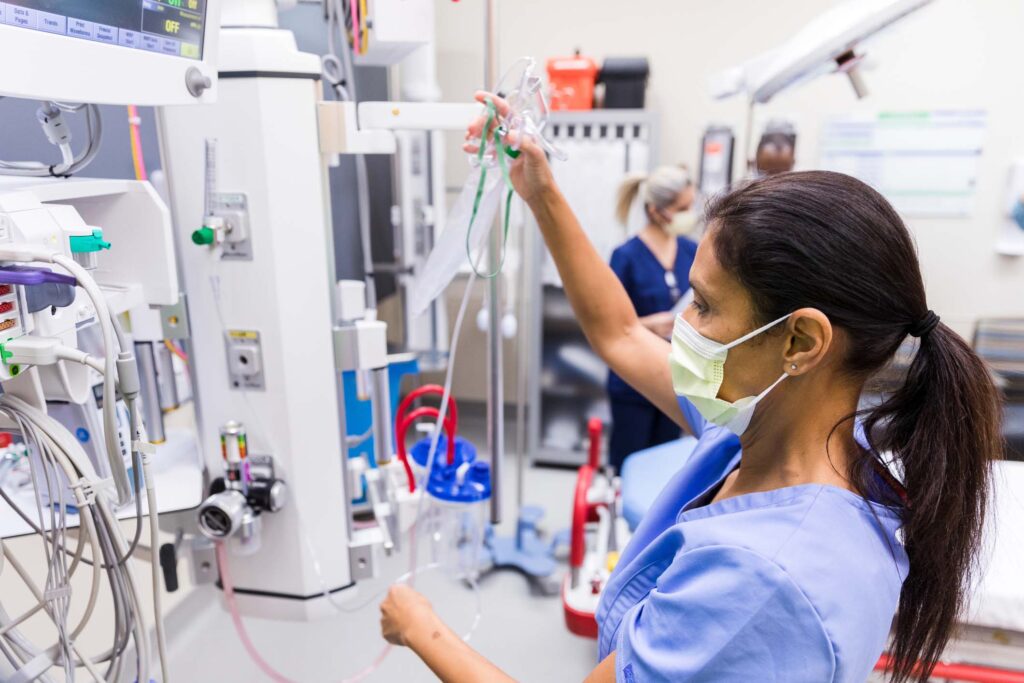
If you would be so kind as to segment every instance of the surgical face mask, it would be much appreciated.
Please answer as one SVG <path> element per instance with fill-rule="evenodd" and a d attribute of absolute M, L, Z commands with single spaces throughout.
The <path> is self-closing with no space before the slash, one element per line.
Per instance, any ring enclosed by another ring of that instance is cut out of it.
<path fill-rule="evenodd" d="M 664 228 L 671 234 L 678 236 L 684 236 L 692 234 L 695 230 L 699 220 L 696 212 L 690 208 L 688 210 L 676 212 L 673 216 L 671 221 Z"/>
<path fill-rule="evenodd" d="M 743 343 L 773 327 L 788 318 L 788 314 L 728 344 L 724 344 L 707 338 L 700 334 L 680 315 L 676 319 L 672 342 L 670 365 L 674 388 L 677 395 L 688 399 L 706 420 L 740 435 L 747 429 L 758 403 L 788 375 L 784 374 L 759 395 L 745 397 L 731 403 L 717 397 L 724 378 L 724 367 L 728 350 Z"/>

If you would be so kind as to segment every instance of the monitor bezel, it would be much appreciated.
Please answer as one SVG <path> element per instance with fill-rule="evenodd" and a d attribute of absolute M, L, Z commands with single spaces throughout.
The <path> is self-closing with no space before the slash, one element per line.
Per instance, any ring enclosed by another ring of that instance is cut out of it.
<path fill-rule="evenodd" d="M 169 55 L 0 24 L 0 66 L 0 95 L 33 99 L 120 105 L 161 106 L 215 101 L 217 88 L 217 63 L 221 0 L 207 0 L 202 59 Z M 211 80 L 211 86 L 197 98 L 187 87 L 187 74 L 192 67 Z"/>

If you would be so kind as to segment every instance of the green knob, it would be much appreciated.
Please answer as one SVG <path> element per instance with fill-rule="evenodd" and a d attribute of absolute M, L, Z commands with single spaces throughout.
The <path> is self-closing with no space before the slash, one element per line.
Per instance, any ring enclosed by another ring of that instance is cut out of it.
<path fill-rule="evenodd" d="M 194 231 L 191 237 L 193 243 L 199 246 L 212 245 L 215 241 L 215 231 L 211 228 L 205 226 Z"/>

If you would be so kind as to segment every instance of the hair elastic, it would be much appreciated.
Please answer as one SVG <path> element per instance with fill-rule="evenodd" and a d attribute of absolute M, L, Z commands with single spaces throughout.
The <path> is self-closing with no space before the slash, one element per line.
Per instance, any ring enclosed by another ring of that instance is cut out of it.
<path fill-rule="evenodd" d="M 909 328 L 908 332 L 911 336 L 919 338 L 924 337 L 931 333 L 940 322 L 940 318 L 933 310 L 928 310 L 923 318 Z"/>

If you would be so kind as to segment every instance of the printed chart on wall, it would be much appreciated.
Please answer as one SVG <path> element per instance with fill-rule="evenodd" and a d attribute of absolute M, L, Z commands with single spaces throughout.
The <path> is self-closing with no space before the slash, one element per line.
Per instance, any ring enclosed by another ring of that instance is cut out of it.
<path fill-rule="evenodd" d="M 986 113 L 982 111 L 942 111 L 885 112 L 838 117 L 827 120 L 823 128 L 822 168 L 849 174 L 871 185 L 885 196 L 903 216 L 912 217 L 963 218 L 973 214 L 980 160 L 986 131 Z"/>

